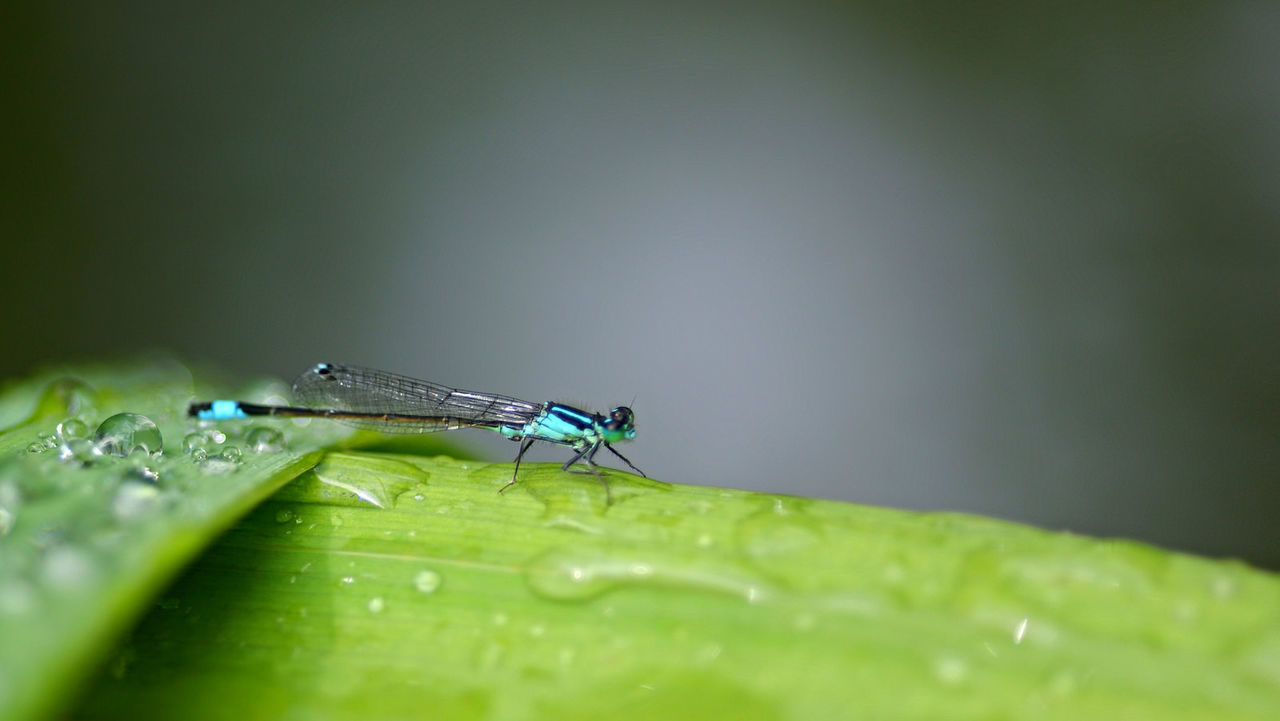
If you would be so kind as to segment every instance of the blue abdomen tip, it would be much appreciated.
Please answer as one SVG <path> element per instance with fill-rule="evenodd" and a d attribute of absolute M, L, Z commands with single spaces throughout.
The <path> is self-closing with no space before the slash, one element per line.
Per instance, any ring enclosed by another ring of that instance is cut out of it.
<path fill-rule="evenodd" d="M 203 410 L 198 413 L 198 418 L 205 420 L 221 420 L 237 418 L 247 418 L 247 416 L 240 407 L 238 401 L 224 400 L 212 401 L 208 410 Z"/>

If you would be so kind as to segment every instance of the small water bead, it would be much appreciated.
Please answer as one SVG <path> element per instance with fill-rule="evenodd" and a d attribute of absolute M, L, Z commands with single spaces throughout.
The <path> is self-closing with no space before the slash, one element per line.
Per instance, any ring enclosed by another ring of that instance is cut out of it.
<path fill-rule="evenodd" d="M 56 430 L 57 435 L 61 438 L 64 443 L 74 439 L 87 439 L 89 435 L 89 427 L 83 420 L 76 418 L 70 418 L 59 423 Z"/>
<path fill-rule="evenodd" d="M 125 469 L 121 477 L 126 481 L 130 481 L 138 483 L 153 485 L 158 484 L 160 477 L 159 471 L 154 468 L 143 463 L 137 463 Z"/>
<path fill-rule="evenodd" d="M 249 431 L 246 438 L 246 444 L 251 451 L 257 453 L 276 453 L 284 450 L 284 435 L 276 429 L 263 427 L 256 427 Z"/>
<path fill-rule="evenodd" d="M 56 435 L 47 433 L 39 435 L 39 440 L 46 450 L 57 448 L 59 442 Z"/>
<path fill-rule="evenodd" d="M 59 447 L 59 460 L 82 463 L 90 463 L 101 457 L 102 453 L 99 446 L 86 438 L 72 438 Z"/>
<path fill-rule="evenodd" d="M 160 431 L 156 424 L 144 415 L 126 412 L 113 415 L 100 424 L 94 436 L 95 441 L 103 453 L 120 456 L 128 456 L 139 449 L 148 454 L 155 454 L 161 452 L 163 443 Z"/>
<path fill-rule="evenodd" d="M 242 452 L 236 446 L 227 446 L 219 453 L 211 453 L 204 449 L 200 449 L 192 454 L 193 459 L 199 466 L 201 470 L 207 473 L 219 474 L 235 471 L 242 461 Z"/>
<path fill-rule="evenodd" d="M 436 571 L 425 569 L 416 574 L 414 578 L 414 585 L 417 590 L 428 595 L 434 593 L 441 586 L 441 577 Z"/>
<path fill-rule="evenodd" d="M 26 449 L 28 453 L 35 454 L 39 454 L 45 452 L 47 449 L 42 442 L 34 442 L 29 444 Z"/>
<path fill-rule="evenodd" d="M 183 437 L 183 453 L 193 454 L 197 449 L 203 449 L 207 451 L 216 452 L 217 447 L 227 440 L 226 434 L 217 429 L 206 429 L 190 432 Z"/>
<path fill-rule="evenodd" d="M 715 565 L 692 566 L 668 563 L 660 556 L 645 554 L 625 554 L 564 547 L 551 550 L 530 559 L 524 566 L 525 581 L 534 593 L 545 598 L 560 601 L 585 601 L 626 585 L 656 584 L 662 586 L 725 593 L 743 598 L 749 603 L 758 603 L 768 598 L 768 590 L 754 577 L 741 575 L 735 568 Z"/>
<path fill-rule="evenodd" d="M 226 462 L 217 456 L 211 456 L 198 464 L 199 469 L 204 473 L 213 475 L 230 473 L 236 470 L 237 466 L 233 463 Z"/>

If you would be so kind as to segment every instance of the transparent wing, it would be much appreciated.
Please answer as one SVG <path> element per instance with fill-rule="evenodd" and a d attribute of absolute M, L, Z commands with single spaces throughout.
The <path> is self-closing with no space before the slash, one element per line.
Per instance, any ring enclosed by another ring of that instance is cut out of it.
<path fill-rule="evenodd" d="M 505 396 L 462 390 L 382 371 L 352 366 L 322 363 L 302 374 L 294 381 L 293 390 L 296 402 L 307 407 L 388 417 L 369 418 L 330 416 L 335 420 L 359 427 L 398 433 L 420 433 L 479 426 L 492 428 L 504 425 L 523 425 L 541 413 L 543 405 Z"/>

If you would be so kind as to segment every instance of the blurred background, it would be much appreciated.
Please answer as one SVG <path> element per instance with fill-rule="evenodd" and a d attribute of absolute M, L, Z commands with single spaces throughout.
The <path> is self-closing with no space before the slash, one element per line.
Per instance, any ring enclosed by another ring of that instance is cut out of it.
<path fill-rule="evenodd" d="M 11 380 L 43 364 L 162 348 L 246 374 L 291 377 L 319 360 L 363 364 L 473 389 L 608 408 L 633 404 L 640 435 L 622 451 L 654 478 L 909 508 L 960 510 L 1280 566 L 1280 42 L 1280 4 L 1261 2 L 1136 6 L 1126 3 L 1014 4 L 654 3 L 250 3 L 189 7 L 128 3 L 11 7 L 3 11 L 3 336 L 0 378 Z M 509 462 L 515 447 L 499 437 L 459 436 L 484 458 Z"/>

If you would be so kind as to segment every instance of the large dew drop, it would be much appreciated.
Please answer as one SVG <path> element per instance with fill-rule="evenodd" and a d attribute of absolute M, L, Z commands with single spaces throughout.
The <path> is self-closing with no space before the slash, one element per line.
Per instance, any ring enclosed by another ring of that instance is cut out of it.
<path fill-rule="evenodd" d="M 162 437 L 159 429 L 155 423 L 144 415 L 126 412 L 113 415 L 102 422 L 95 433 L 94 441 L 102 453 L 119 456 L 128 456 L 140 449 L 150 456 L 162 451 Z"/>

